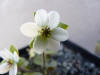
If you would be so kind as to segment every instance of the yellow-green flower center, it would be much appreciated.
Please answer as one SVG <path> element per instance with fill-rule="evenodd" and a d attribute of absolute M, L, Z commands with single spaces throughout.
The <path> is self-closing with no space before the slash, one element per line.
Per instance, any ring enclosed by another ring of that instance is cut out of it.
<path fill-rule="evenodd" d="M 49 38 L 51 35 L 51 31 L 49 27 L 45 26 L 46 27 L 42 27 L 40 34 L 41 35 L 43 39 Z"/>
<path fill-rule="evenodd" d="M 14 64 L 14 61 L 9 59 L 7 63 L 10 65 Z"/>

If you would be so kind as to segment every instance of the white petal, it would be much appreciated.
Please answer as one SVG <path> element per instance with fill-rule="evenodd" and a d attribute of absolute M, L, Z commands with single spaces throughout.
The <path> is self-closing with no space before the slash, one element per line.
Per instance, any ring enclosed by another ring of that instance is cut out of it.
<path fill-rule="evenodd" d="M 59 50 L 60 46 L 60 42 L 52 39 L 49 39 L 48 42 L 48 47 L 47 45 L 48 49 L 49 50 Z"/>
<path fill-rule="evenodd" d="M 17 75 L 17 65 L 16 64 L 10 69 L 9 74 L 10 75 Z"/>
<path fill-rule="evenodd" d="M 35 21 L 37 25 L 42 26 L 47 24 L 47 14 L 46 10 L 42 9 L 38 10 L 37 9 L 35 17 Z"/>
<path fill-rule="evenodd" d="M 19 61 L 19 57 L 17 53 L 15 51 L 14 54 L 14 61 L 18 62 Z"/>
<path fill-rule="evenodd" d="M 34 23 L 28 22 L 30 23 L 26 23 L 22 25 L 20 29 L 22 33 L 26 36 L 30 37 L 34 37 L 37 36 L 39 27 Z"/>
<path fill-rule="evenodd" d="M 68 39 L 69 35 L 67 31 L 68 30 L 65 30 L 61 28 L 57 27 L 59 28 L 54 29 L 52 33 L 52 38 L 58 41 L 64 41 Z"/>
<path fill-rule="evenodd" d="M 5 49 L 0 51 L 0 57 L 1 57 L 6 60 L 11 59 L 12 59 L 13 55 L 12 54 L 9 50 L 5 48 Z"/>
<path fill-rule="evenodd" d="M 48 42 L 47 40 L 43 41 L 41 37 L 39 36 L 35 39 L 34 44 L 33 48 L 34 46 L 34 51 L 39 54 L 43 53 L 44 50 L 46 50 Z"/>
<path fill-rule="evenodd" d="M 52 12 L 48 13 L 48 23 L 49 21 L 48 26 L 52 29 L 58 26 L 60 19 L 60 18 L 59 14 L 55 11 L 50 11 Z"/>
<path fill-rule="evenodd" d="M 4 63 L 0 65 L 0 74 L 2 74 L 7 73 L 10 69 L 10 65 L 6 64 L 8 63 Z"/>

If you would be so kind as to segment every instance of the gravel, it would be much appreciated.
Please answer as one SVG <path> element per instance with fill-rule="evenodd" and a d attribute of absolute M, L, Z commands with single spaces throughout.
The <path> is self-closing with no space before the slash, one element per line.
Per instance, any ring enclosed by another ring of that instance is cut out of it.
<path fill-rule="evenodd" d="M 62 48 L 64 49 L 59 51 L 57 56 L 53 56 L 55 57 L 53 59 L 57 61 L 58 65 L 56 71 L 57 73 L 58 71 L 58 75 L 100 75 L 100 67 L 97 67 L 96 64 L 95 64 L 92 62 L 91 62 L 85 58 L 79 53 L 78 52 L 74 52 L 74 50 L 66 49 L 68 48 Z"/>

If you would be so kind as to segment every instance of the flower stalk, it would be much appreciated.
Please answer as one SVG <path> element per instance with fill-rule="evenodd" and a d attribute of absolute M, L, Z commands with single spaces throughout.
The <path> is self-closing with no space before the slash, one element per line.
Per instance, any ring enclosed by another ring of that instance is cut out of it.
<path fill-rule="evenodd" d="M 47 71 L 46 62 L 46 55 L 44 51 L 43 54 L 43 75 L 47 75 Z"/>

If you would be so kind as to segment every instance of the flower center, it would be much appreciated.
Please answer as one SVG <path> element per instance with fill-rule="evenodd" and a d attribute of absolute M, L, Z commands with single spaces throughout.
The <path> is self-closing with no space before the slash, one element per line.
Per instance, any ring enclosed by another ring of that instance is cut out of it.
<path fill-rule="evenodd" d="M 41 36 L 44 38 L 49 38 L 51 36 L 51 32 L 50 28 L 46 26 L 47 27 L 43 27 L 41 30 Z"/>
<path fill-rule="evenodd" d="M 7 64 L 8 63 L 10 65 L 11 65 L 15 62 L 12 60 L 8 60 Z"/>

